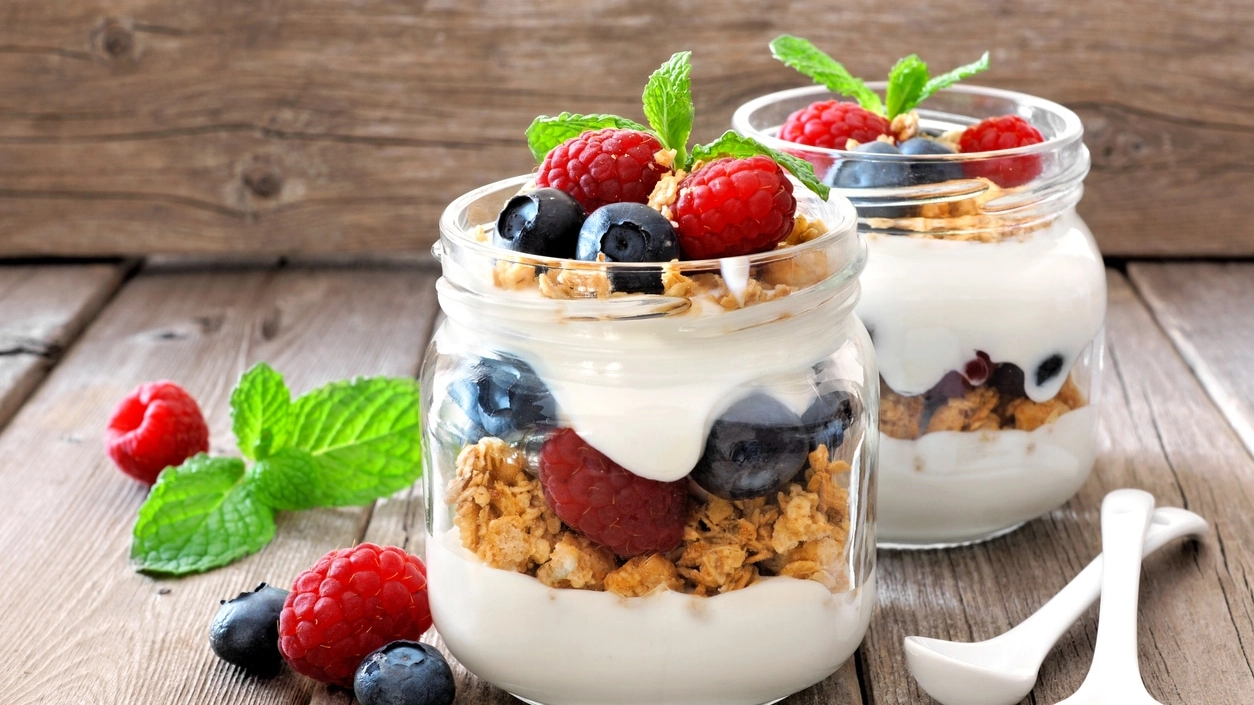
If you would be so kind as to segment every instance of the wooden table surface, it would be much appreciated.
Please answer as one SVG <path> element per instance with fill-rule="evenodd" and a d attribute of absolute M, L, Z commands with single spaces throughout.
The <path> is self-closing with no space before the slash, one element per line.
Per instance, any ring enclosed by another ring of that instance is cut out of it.
<path fill-rule="evenodd" d="M 421 550 L 420 497 L 405 491 L 372 507 L 281 514 L 276 539 L 257 554 L 209 574 L 160 581 L 133 572 L 127 560 L 131 527 L 146 489 L 117 472 L 102 452 L 101 435 L 112 406 L 136 384 L 159 378 L 176 379 L 198 397 L 208 416 L 214 452 L 232 452 L 227 397 L 240 372 L 263 359 L 285 374 L 295 393 L 351 375 L 415 375 L 437 315 L 434 265 L 420 261 L 346 263 L 273 261 L 208 264 L 169 261 L 0 264 L 0 555 L 6 563 L 0 586 L 0 700 L 8 704 L 351 703 L 353 697 L 287 671 L 272 679 L 253 678 L 218 660 L 208 648 L 207 629 L 220 601 L 265 580 L 283 586 L 330 549 L 366 540 Z M 836 676 L 786 700 L 787 705 L 931 703 L 906 672 L 901 638 L 913 634 L 968 640 L 992 637 L 1028 616 L 1100 551 L 1097 510 L 1106 491 L 1134 486 L 1152 492 L 1160 505 L 1186 506 L 1213 521 L 1214 533 L 1198 543 L 1174 543 L 1146 561 L 1139 612 L 1140 663 L 1150 693 L 1167 704 L 1254 704 L 1254 387 L 1254 263 L 1129 263 L 1123 271 L 1109 270 L 1110 297 L 1099 460 L 1093 476 L 1069 503 L 1008 536 L 973 547 L 933 552 L 879 553 L 879 603 L 864 645 Z M 1051 653 L 1028 703 L 1050 705 L 1073 692 L 1088 670 L 1096 629 L 1096 610 L 1090 610 Z M 505 704 L 510 697 L 459 670 L 459 704 Z"/>

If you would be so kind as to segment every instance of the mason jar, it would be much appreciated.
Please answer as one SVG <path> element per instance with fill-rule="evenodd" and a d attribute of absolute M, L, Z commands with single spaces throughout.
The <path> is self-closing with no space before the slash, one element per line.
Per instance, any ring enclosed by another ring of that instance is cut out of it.
<path fill-rule="evenodd" d="M 851 204 L 837 196 L 826 202 L 797 187 L 799 222 L 787 246 L 749 256 L 658 264 L 586 262 L 534 256 L 493 247 L 490 236 L 497 213 L 528 179 L 521 177 L 484 186 L 455 200 L 441 218 L 439 301 L 446 316 L 433 336 L 421 373 L 429 595 L 436 628 L 453 655 L 474 674 L 527 702 L 549 705 L 590 704 L 756 705 L 772 702 L 829 677 L 854 651 L 865 633 L 874 601 L 874 490 L 879 382 L 866 329 L 853 314 L 866 252 Z M 615 280 L 659 277 L 661 294 L 615 293 Z"/>
<path fill-rule="evenodd" d="M 739 107 L 733 119 L 735 129 L 807 160 L 856 205 L 870 252 L 856 312 L 872 333 L 881 379 L 878 533 L 881 547 L 936 547 L 974 542 L 998 536 L 1065 503 L 1089 477 L 1095 462 L 1107 284 L 1101 257 L 1092 235 L 1075 210 L 1090 163 L 1078 116 L 1061 105 L 1025 94 L 972 86 L 954 86 L 929 98 L 918 112 L 917 132 L 944 140 L 990 116 L 1019 115 L 1042 133 L 1042 143 L 992 152 L 905 156 L 811 147 L 777 140 L 779 126 L 797 109 L 835 96 L 819 85 L 766 95 Z"/>

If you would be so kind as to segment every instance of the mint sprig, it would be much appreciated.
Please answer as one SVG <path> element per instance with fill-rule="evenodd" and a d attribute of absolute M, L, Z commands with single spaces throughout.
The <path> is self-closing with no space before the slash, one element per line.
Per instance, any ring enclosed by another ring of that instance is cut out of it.
<path fill-rule="evenodd" d="M 528 145 L 537 162 L 542 161 L 546 154 L 561 143 L 586 131 L 607 128 L 615 128 L 648 131 L 648 128 L 634 121 L 613 115 L 601 114 L 584 115 L 564 112 L 554 117 L 538 116 L 527 129 L 526 134 Z"/>
<path fill-rule="evenodd" d="M 885 92 L 884 103 L 861 79 L 854 77 L 839 63 L 805 39 L 783 34 L 770 43 L 771 52 L 775 58 L 837 94 L 853 98 L 865 109 L 890 119 L 910 111 L 936 92 L 989 68 L 989 55 L 986 51 L 979 60 L 952 70 L 932 79 L 926 64 L 913 54 L 900 59 L 891 70 Z"/>
<path fill-rule="evenodd" d="M 702 161 L 724 156 L 743 158 L 759 155 L 769 156 L 787 170 L 804 185 L 825 201 L 828 197 L 831 189 L 822 183 L 816 174 L 812 165 L 806 160 L 775 150 L 752 139 L 729 130 L 717 140 L 707 145 L 701 145 L 693 148 L 692 157 L 694 161 Z"/>
<path fill-rule="evenodd" d="M 680 52 L 675 54 L 650 76 L 642 97 L 644 115 L 665 148 L 676 150 L 675 164 L 687 165 L 686 146 L 694 123 L 694 108 L 691 96 L 691 52 Z"/>
<path fill-rule="evenodd" d="M 409 486 L 421 473 L 418 385 L 413 379 L 377 377 L 330 383 L 293 400 L 281 375 L 262 362 L 244 374 L 231 397 L 233 427 L 241 454 L 256 462 L 249 468 L 242 459 L 201 454 L 162 472 L 140 511 L 134 528 L 131 555 L 137 571 L 177 575 L 214 569 L 261 549 L 275 534 L 274 514 L 278 511 L 364 504 Z"/>

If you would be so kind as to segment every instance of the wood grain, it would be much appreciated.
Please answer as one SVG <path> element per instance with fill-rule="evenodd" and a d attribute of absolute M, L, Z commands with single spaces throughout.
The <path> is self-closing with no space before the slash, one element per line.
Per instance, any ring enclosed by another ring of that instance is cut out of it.
<path fill-rule="evenodd" d="M 0 592 L 0 654 L 9 665 L 0 676 L 6 704 L 113 703 L 306 704 L 314 694 L 314 683 L 289 671 L 269 680 L 251 678 L 216 658 L 206 646 L 207 629 L 219 602 L 264 580 L 285 586 L 327 550 L 351 544 L 360 534 L 366 509 L 323 510 L 280 514 L 277 538 L 257 554 L 206 575 L 159 581 L 133 572 L 127 561 L 131 527 L 146 490 L 114 469 L 100 450 L 100 433 L 114 404 L 137 383 L 163 377 L 181 382 L 200 402 L 208 415 L 213 453 L 233 452 L 228 413 L 229 392 L 240 372 L 262 358 L 282 372 L 296 394 L 330 380 L 357 375 L 415 375 L 436 308 L 430 271 L 383 268 L 262 268 L 202 272 L 177 267 L 144 271 L 125 286 L 0 436 L 0 550 L 9 558 Z"/>
<path fill-rule="evenodd" d="M 1082 210 L 1107 254 L 1254 255 L 1254 230 L 1229 196 L 1254 188 L 1254 43 L 1254 5 L 1238 0 L 1165 4 L 1143 0 L 1083 4 L 1013 0 L 987 12 L 956 0 L 892 6 L 861 0 L 834 5 L 816 0 L 789 3 L 607 0 L 592 10 L 571 0 L 514 2 L 363 0 L 348 5 L 330 0 L 115 0 L 105 5 L 79 0 L 9 0 L 0 9 L 0 254 L 93 254 L 175 252 L 426 252 L 444 204 L 469 188 L 532 168 L 521 134 L 534 116 L 568 110 L 641 116 L 638 99 L 645 77 L 675 50 L 693 49 L 698 141 L 710 140 L 728 126 L 732 109 L 752 96 L 806 82 L 770 58 L 765 44 L 782 31 L 807 35 L 861 76 L 882 77 L 897 56 L 915 49 L 936 68 L 959 65 L 990 49 L 994 68 L 978 82 L 1038 94 L 1076 107 L 1086 122 L 1094 164 Z M 908 46 L 884 37 L 911 37 Z"/>
<path fill-rule="evenodd" d="M 127 272 L 133 269 L 134 263 L 104 263 L 77 265 L 0 265 L 0 430 L 61 355 L 119 286 Z"/>
<path fill-rule="evenodd" d="M 880 608 L 863 649 L 872 703 L 931 703 L 908 675 L 901 640 L 909 634 L 975 641 L 1000 634 L 1032 613 L 1100 551 L 1099 508 L 1104 493 L 1122 487 L 1137 487 L 1154 493 L 1159 505 L 1184 506 L 1210 519 L 1215 533 L 1196 545 L 1171 545 L 1146 561 L 1139 611 L 1140 664 L 1149 692 L 1167 704 L 1254 702 L 1254 670 L 1248 655 L 1254 640 L 1254 597 L 1248 579 L 1254 569 L 1254 554 L 1245 539 L 1254 532 L 1253 461 L 1122 275 L 1109 274 L 1108 355 L 1102 391 L 1100 456 L 1093 476 L 1067 505 L 1003 538 L 972 547 L 936 552 L 880 552 Z M 1044 662 L 1037 687 L 1026 702 L 1043 705 L 1059 701 L 1077 689 L 1089 667 L 1096 630 L 1096 610 L 1089 611 Z"/>
<path fill-rule="evenodd" d="M 1247 262 L 1227 263 L 1134 263 L 1129 265 L 1129 275 L 1161 326 L 1251 454 L 1254 455 L 1254 365 L 1251 353 L 1254 349 L 1254 264 Z"/>

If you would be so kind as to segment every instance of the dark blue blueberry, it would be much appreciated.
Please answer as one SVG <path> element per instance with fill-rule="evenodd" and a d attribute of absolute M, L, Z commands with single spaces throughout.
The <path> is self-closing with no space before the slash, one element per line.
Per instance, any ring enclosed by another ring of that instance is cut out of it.
<path fill-rule="evenodd" d="M 572 258 L 580 229 L 585 219 L 585 212 L 582 206 L 570 195 L 558 189 L 544 188 L 517 195 L 509 200 L 498 216 L 493 242 L 498 247 L 534 255 L 564 258 Z"/>
<path fill-rule="evenodd" d="M 910 182 L 910 172 L 908 163 L 903 161 L 883 160 L 876 161 L 853 158 L 849 158 L 841 162 L 833 169 L 829 171 L 825 181 L 827 185 L 839 188 L 870 188 L 907 186 Z M 852 152 L 864 154 L 901 154 L 897 147 L 878 140 L 857 145 Z"/>
<path fill-rule="evenodd" d="M 822 444 L 826 446 L 829 453 L 833 452 L 843 444 L 847 430 L 854 424 L 860 410 L 857 400 L 847 391 L 838 389 L 823 393 L 815 399 L 800 418 L 809 432 L 811 450 Z"/>
<path fill-rule="evenodd" d="M 269 676 L 277 674 L 283 661 L 278 646 L 278 621 L 288 591 L 261 583 L 253 592 L 243 593 L 229 601 L 223 601 L 210 627 L 209 638 L 211 648 L 218 657 L 257 675 Z"/>
<path fill-rule="evenodd" d="M 1035 380 L 1037 386 L 1041 386 L 1058 375 L 1063 370 L 1064 360 L 1061 354 L 1053 354 L 1044 360 L 1035 370 Z"/>
<path fill-rule="evenodd" d="M 471 426 L 465 430 L 466 442 L 472 443 L 487 435 L 509 439 L 527 430 L 540 426 L 554 425 L 556 418 L 556 406 L 552 395 L 530 366 L 516 358 L 503 355 L 500 359 L 482 358 L 455 371 L 457 377 L 448 387 L 449 397 L 466 414 Z"/>
<path fill-rule="evenodd" d="M 659 212 L 644 204 L 626 202 L 606 205 L 595 210 L 583 224 L 579 234 L 576 252 L 577 260 L 596 261 L 602 258 L 608 262 L 667 262 L 680 256 L 677 234 L 669 221 Z M 662 293 L 661 268 L 648 268 L 641 271 L 611 271 L 610 282 L 612 290 L 639 293 Z"/>
<path fill-rule="evenodd" d="M 390 643 L 367 655 L 355 673 L 353 691 L 360 705 L 451 705 L 455 698 L 455 682 L 451 669 L 440 652 L 434 646 L 414 641 L 397 640 Z"/>
<path fill-rule="evenodd" d="M 810 448 L 810 438 L 802 419 L 779 400 L 757 392 L 735 403 L 715 421 L 707 438 L 706 447 L 691 476 L 703 488 L 714 495 L 733 500 L 747 499 L 767 495 L 783 487 L 804 468 Z"/>
<path fill-rule="evenodd" d="M 995 389 L 1003 399 L 1017 399 L 1025 396 L 1025 376 L 1023 370 L 1013 363 L 999 363 L 994 366 L 993 372 L 986 384 Z"/>
<path fill-rule="evenodd" d="M 921 184 L 938 183 L 963 178 L 963 170 L 961 165 L 955 162 L 939 160 L 921 160 L 910 164 L 910 180 L 912 184 Z M 901 155 L 936 155 L 955 154 L 954 150 L 935 140 L 920 137 L 916 137 L 905 141 L 899 147 Z"/>

